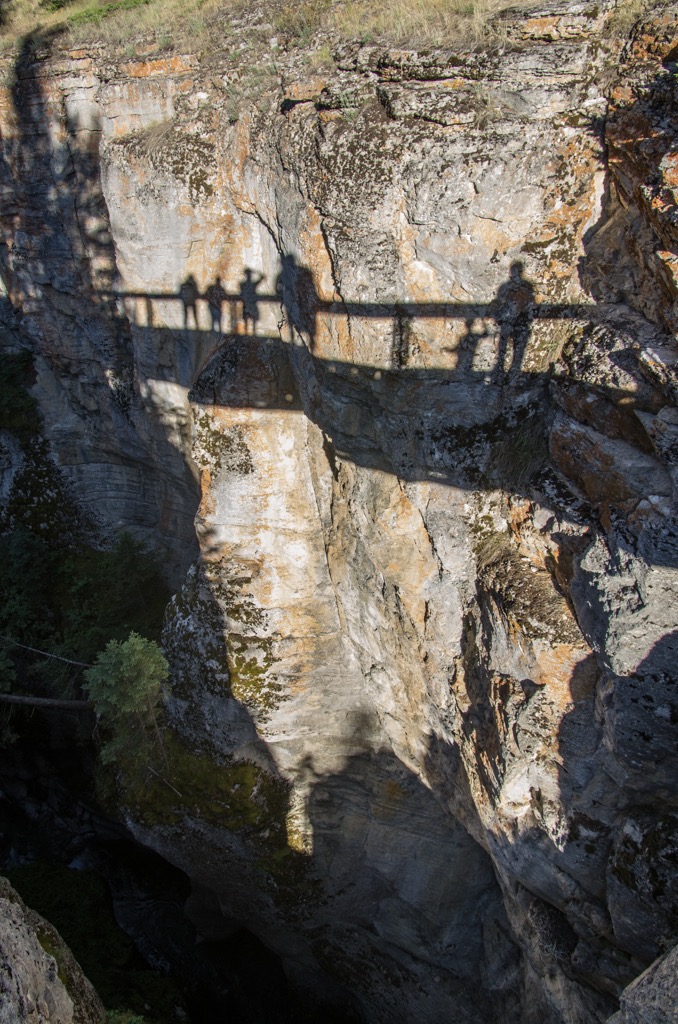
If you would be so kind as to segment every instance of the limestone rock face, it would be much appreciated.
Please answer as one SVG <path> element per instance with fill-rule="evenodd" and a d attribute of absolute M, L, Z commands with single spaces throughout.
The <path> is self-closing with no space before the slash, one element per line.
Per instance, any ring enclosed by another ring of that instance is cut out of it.
<path fill-rule="evenodd" d="M 52 926 L 33 911 L 27 908 L 6 880 L 0 879 L 0 1022 L 8 1024 L 103 1024 L 104 1011 L 99 999 L 66 945 Z"/>
<path fill-rule="evenodd" d="M 39 373 L 36 385 L 54 458 L 105 534 L 127 526 L 169 548 L 179 589 L 168 611 L 164 643 L 172 665 L 167 779 L 149 779 L 128 802 L 128 823 L 138 836 L 188 873 L 196 885 L 190 913 L 207 934 L 243 921 L 283 957 L 290 975 L 374 1021 L 466 1021 L 589 1023 L 608 1019 L 623 988 L 652 961 L 675 929 L 677 604 L 675 252 L 675 5 L 666 5 L 621 41 L 612 34 L 615 4 L 562 1 L 511 19 L 505 47 L 482 54 L 340 46 L 331 69 L 308 70 L 293 52 L 276 54 L 277 78 L 234 111 L 251 56 L 212 66 L 191 57 L 115 60 L 100 50 L 56 56 L 27 43 L 2 104 L 3 276 Z"/>
<path fill-rule="evenodd" d="M 676 977 L 677 957 L 675 948 L 654 963 L 622 993 L 620 1010 L 611 1018 L 608 1024 L 667 1024 L 675 1019 L 678 996 L 676 992 Z"/>

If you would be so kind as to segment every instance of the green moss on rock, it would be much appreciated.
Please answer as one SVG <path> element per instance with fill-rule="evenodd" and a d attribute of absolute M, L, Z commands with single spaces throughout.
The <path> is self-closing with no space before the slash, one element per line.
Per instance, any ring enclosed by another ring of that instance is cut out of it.
<path fill-rule="evenodd" d="M 234 633 L 229 633 L 227 653 L 230 679 L 230 689 L 233 697 L 260 716 L 274 709 L 280 703 L 282 692 L 282 685 L 268 673 L 274 663 L 271 638 L 248 637 Z"/>
<path fill-rule="evenodd" d="M 174 694 L 182 700 L 192 701 L 200 689 L 215 692 L 225 692 L 241 703 L 262 720 L 284 699 L 283 687 L 275 675 L 274 647 L 278 638 L 269 631 L 266 612 L 246 590 L 253 579 L 251 575 L 235 575 L 231 566 L 224 559 L 199 564 L 189 572 L 185 586 L 173 602 L 164 637 L 164 646 L 171 665 Z"/>
<path fill-rule="evenodd" d="M 196 418 L 196 434 L 193 450 L 194 457 L 200 468 L 208 468 L 213 472 L 224 472 L 245 475 L 251 474 L 254 468 L 251 453 L 245 441 L 242 429 L 237 426 L 222 429 L 207 413 L 199 413 Z"/>
<path fill-rule="evenodd" d="M 285 822 L 288 803 L 288 785 L 251 761 L 224 760 L 220 763 L 208 754 L 191 749 L 174 730 L 165 730 L 162 737 L 162 745 L 154 748 L 144 766 L 135 764 L 129 772 L 121 765 L 122 800 L 134 817 L 148 826 L 180 825 L 188 818 L 196 818 L 210 825 L 244 835 L 269 850 L 286 846 Z"/>

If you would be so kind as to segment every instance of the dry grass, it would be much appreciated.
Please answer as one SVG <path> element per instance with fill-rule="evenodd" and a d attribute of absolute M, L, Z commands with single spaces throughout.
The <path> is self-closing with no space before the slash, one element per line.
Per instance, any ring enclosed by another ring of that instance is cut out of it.
<path fill-rule="evenodd" d="M 649 9 L 651 0 L 620 0 L 616 9 L 607 24 L 607 31 L 609 35 L 622 39 L 628 38 L 635 25 Z"/>
<path fill-rule="evenodd" d="M 102 40 L 112 46 L 129 46 L 130 51 L 138 40 L 164 49 L 189 52 L 204 49 L 214 34 L 214 23 L 224 8 L 236 8 L 237 4 L 225 4 L 223 0 L 122 0 L 123 4 L 129 3 L 129 9 L 122 9 L 119 2 L 107 5 L 99 0 L 89 1 L 80 12 L 73 7 L 67 26 L 70 40 L 75 43 Z"/>
<path fill-rule="evenodd" d="M 62 31 L 65 45 L 102 41 L 113 47 L 126 47 L 131 55 L 137 44 L 153 44 L 162 48 L 192 52 L 203 49 L 214 36 L 214 25 L 220 15 L 233 13 L 241 7 L 241 0 L 170 0 L 68 0 L 55 10 L 59 0 L 10 0 L 0 32 L 0 48 L 6 51 L 17 47 L 23 38 L 32 33 L 47 35 L 51 32 Z M 226 42 L 229 33 L 223 33 Z"/>
<path fill-rule="evenodd" d="M 338 31 L 344 36 L 383 41 L 406 46 L 456 46 L 462 43 L 479 43 L 493 35 L 499 26 L 492 21 L 512 10 L 533 6 L 530 2 L 517 3 L 506 0 L 391 0 L 350 0 L 336 8 L 334 19 Z"/>
<path fill-rule="evenodd" d="M 287 4 L 273 17 L 277 30 L 302 45 L 307 45 L 319 30 L 326 29 L 342 38 L 412 47 L 452 47 L 485 40 L 498 27 L 493 21 L 511 10 L 533 6 L 533 0 L 393 0 L 348 0 L 338 3 L 333 0 L 301 0 L 293 5 Z"/>
<path fill-rule="evenodd" d="M 0 47 L 5 50 L 36 29 L 63 29 L 67 43 L 77 44 L 98 41 L 133 52 L 149 45 L 175 51 L 228 54 L 236 35 L 238 49 L 243 41 L 256 49 L 257 40 L 275 33 L 283 45 L 316 50 L 328 49 L 328 41 L 355 40 L 409 48 L 464 48 L 494 45 L 503 38 L 502 26 L 508 14 L 535 6 L 537 0 L 268 0 L 261 4 L 244 0 L 8 0 L 4 10 L 4 23 L 0 28 Z M 615 35 L 627 34 L 650 0 L 622 0 L 609 25 Z"/>
<path fill-rule="evenodd" d="M 76 44 L 99 40 L 111 45 L 132 48 L 142 40 L 169 49 L 191 51 L 228 49 L 232 19 L 245 14 L 252 22 L 253 5 L 240 0 L 9 0 L 5 12 L 5 22 L 0 31 L 0 46 L 6 49 L 27 34 L 38 30 L 63 29 L 69 42 Z M 509 0 L 342 0 L 272 0 L 261 11 L 262 30 L 267 22 L 285 43 L 302 47 L 323 45 L 322 38 L 356 39 L 409 47 L 456 46 L 482 42 L 493 30 L 492 21 L 512 9 L 530 7 L 532 0 L 519 3 Z"/>

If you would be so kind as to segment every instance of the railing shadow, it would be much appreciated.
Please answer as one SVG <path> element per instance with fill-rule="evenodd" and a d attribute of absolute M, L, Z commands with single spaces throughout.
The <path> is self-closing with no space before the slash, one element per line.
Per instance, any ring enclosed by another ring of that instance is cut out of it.
<path fill-rule="evenodd" d="M 339 459 L 394 475 L 405 482 L 428 482 L 471 491 L 503 488 L 595 523 L 605 487 L 581 488 L 580 474 L 554 465 L 548 432 L 556 414 L 573 415 L 583 426 L 605 431 L 601 418 L 618 424 L 610 436 L 638 448 L 638 458 L 647 460 L 651 491 L 670 499 L 672 485 L 641 419 L 674 400 L 668 392 L 659 401 L 656 381 L 650 386 L 651 400 L 629 381 L 643 376 L 638 364 L 629 378 L 627 363 L 637 356 L 623 349 L 608 356 L 620 365 L 619 386 L 614 375 L 593 375 L 594 383 L 581 383 L 558 358 L 565 337 L 619 323 L 619 307 L 596 304 L 539 302 L 519 263 L 512 266 L 510 278 L 489 303 L 322 301 L 309 283 L 310 272 L 294 264 L 293 288 L 279 278 L 273 291 L 258 293 L 260 279 L 246 271 L 240 290 L 225 290 L 219 279 L 202 293 L 189 278 L 176 292 L 104 292 L 102 297 L 130 322 L 138 340 L 137 374 L 150 389 L 161 384 L 180 385 L 186 401 L 212 408 L 290 414 L 303 412 L 321 431 L 332 471 Z M 326 357 L 327 342 L 342 332 L 334 322 L 380 321 L 379 337 L 392 343 L 382 366 Z M 443 366 L 425 367 L 420 359 L 409 359 L 409 337 L 418 330 L 419 321 L 438 321 L 437 357 Z M 549 358 L 538 338 L 549 324 L 556 326 L 557 341 Z M 612 477 L 625 477 L 624 450 L 613 453 Z M 650 557 L 654 565 L 675 563 L 660 544 Z M 642 483 L 628 488 L 631 504 L 646 497 Z M 310 295 L 295 290 L 301 278 Z M 446 332 L 451 340 L 447 348 L 439 342 Z M 595 416 L 587 420 L 587 409 L 595 407 Z M 294 261 L 287 257 L 281 275 Z M 593 473 L 600 456 L 593 454 Z"/>

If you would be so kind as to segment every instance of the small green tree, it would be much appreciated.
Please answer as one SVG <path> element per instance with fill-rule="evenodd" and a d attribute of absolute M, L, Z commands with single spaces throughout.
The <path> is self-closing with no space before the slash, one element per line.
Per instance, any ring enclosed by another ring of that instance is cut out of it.
<path fill-rule="evenodd" d="M 132 631 L 126 641 L 111 640 L 84 674 L 85 686 L 103 728 L 111 736 L 101 748 L 101 756 L 104 763 L 120 760 L 130 761 L 142 756 L 151 730 L 158 732 L 157 719 L 162 685 L 169 675 L 169 666 L 158 644 Z"/>

